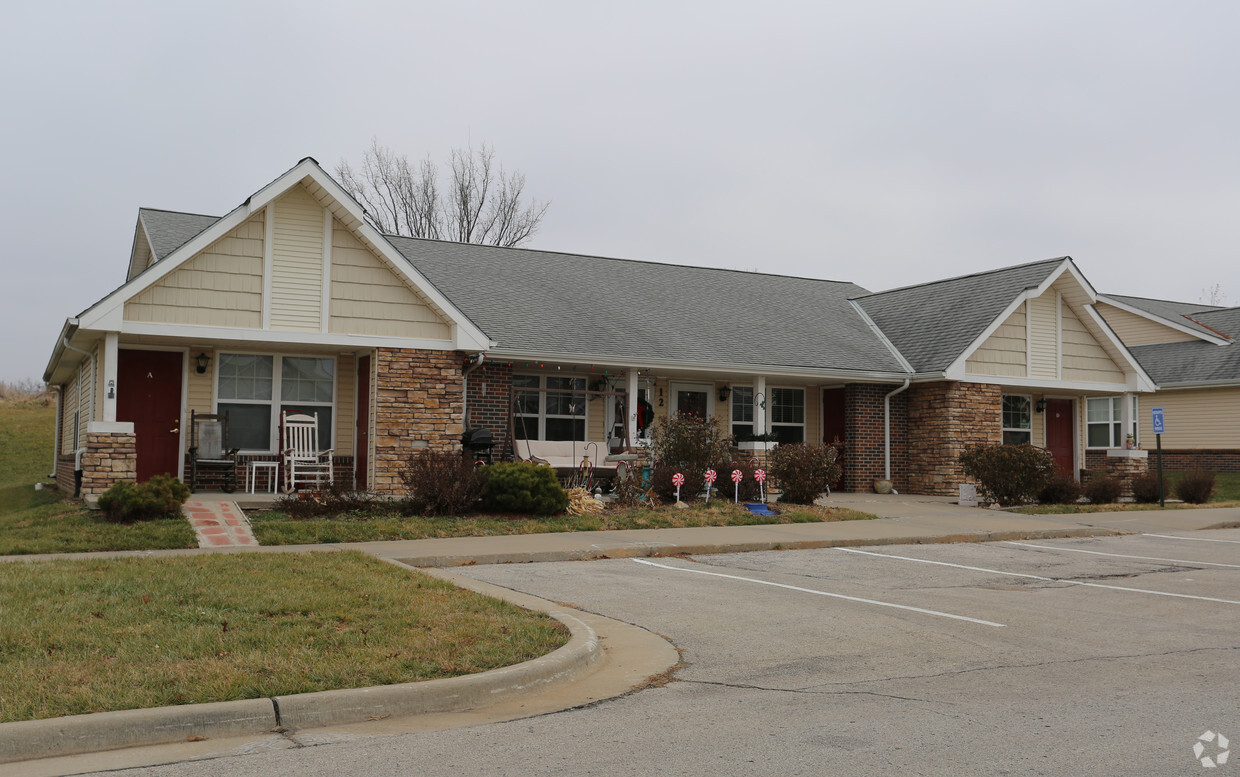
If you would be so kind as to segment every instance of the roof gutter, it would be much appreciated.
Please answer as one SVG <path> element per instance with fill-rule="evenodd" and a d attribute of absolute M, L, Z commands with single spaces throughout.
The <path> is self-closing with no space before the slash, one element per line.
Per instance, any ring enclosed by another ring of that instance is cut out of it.
<path fill-rule="evenodd" d="M 891 418 L 890 401 L 892 397 L 906 390 L 909 386 L 912 378 L 906 377 L 902 385 L 884 396 L 885 432 L 885 472 L 884 479 L 890 481 L 891 479 Z"/>
<path fill-rule="evenodd" d="M 65 350 L 72 350 L 90 356 L 88 352 L 69 345 L 69 340 L 76 331 L 79 324 L 79 318 L 68 318 L 65 322 L 52 355 L 45 369 L 43 377 L 44 382 L 50 384 L 52 375 Z"/>

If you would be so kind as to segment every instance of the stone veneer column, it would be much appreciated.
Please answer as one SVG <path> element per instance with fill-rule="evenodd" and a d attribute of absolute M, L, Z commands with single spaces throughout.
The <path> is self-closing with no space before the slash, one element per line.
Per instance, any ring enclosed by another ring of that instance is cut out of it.
<path fill-rule="evenodd" d="M 1000 444 L 1002 440 L 1001 391 L 998 385 L 960 382 L 939 382 L 913 385 L 908 391 L 909 471 L 908 489 L 911 493 L 933 495 L 957 495 L 960 484 L 967 482 L 957 458 L 967 446 L 983 444 Z"/>
<path fill-rule="evenodd" d="M 463 354 L 454 351 L 401 349 L 378 349 L 376 353 L 377 369 L 375 400 L 375 433 L 372 441 L 374 481 L 371 489 L 382 494 L 400 494 L 405 490 L 399 474 L 416 449 L 459 450 L 463 426 Z"/>
<path fill-rule="evenodd" d="M 82 496 L 101 494 L 114 483 L 123 480 L 136 481 L 136 438 L 133 433 L 115 432 L 88 432 L 86 439 L 86 449 L 82 456 L 83 479 L 81 492 Z M 67 491 L 72 494 L 72 487 Z"/>
<path fill-rule="evenodd" d="M 847 384 L 845 388 L 845 446 L 843 462 L 845 491 L 858 492 L 869 492 L 873 490 L 873 482 L 885 475 L 885 422 L 884 397 L 899 385 L 881 384 Z M 908 488 L 908 420 L 907 416 L 908 390 L 891 398 L 891 435 L 892 441 L 891 473 L 894 487 L 902 492 Z"/>
<path fill-rule="evenodd" d="M 466 428 L 486 428 L 492 432 L 494 441 L 493 455 L 497 459 L 509 452 L 508 441 L 511 390 L 513 370 L 511 365 L 487 362 L 469 374 L 467 389 L 468 398 Z"/>

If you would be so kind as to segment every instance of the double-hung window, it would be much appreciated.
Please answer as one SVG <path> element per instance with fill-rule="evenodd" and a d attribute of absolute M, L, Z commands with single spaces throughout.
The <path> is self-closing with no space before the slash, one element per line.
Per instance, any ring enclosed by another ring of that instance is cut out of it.
<path fill-rule="evenodd" d="M 278 446 L 277 438 L 281 411 L 317 414 L 320 446 L 329 448 L 334 437 L 334 385 L 335 361 L 331 358 L 220 353 L 217 365 L 217 412 L 229 414 L 230 444 L 247 452 L 274 452 Z"/>
<path fill-rule="evenodd" d="M 1032 404 L 1030 396 L 1020 395 L 1003 395 L 1002 400 L 1002 431 L 1003 445 L 1014 445 L 1032 442 Z"/>
<path fill-rule="evenodd" d="M 771 430 L 779 443 L 799 443 L 805 441 L 805 391 L 800 388 L 771 388 L 770 416 Z"/>
<path fill-rule="evenodd" d="M 1087 444 L 1088 448 L 1117 448 L 1124 447 L 1128 433 L 1133 435 L 1135 442 L 1137 433 L 1136 422 L 1138 415 L 1138 398 L 1133 395 L 1131 413 L 1132 425 L 1126 433 L 1123 429 L 1123 396 L 1086 398 Z"/>
<path fill-rule="evenodd" d="M 742 441 L 753 436 L 755 432 L 754 425 L 754 390 L 752 386 L 732 386 L 731 391 L 731 434 Z"/>
<path fill-rule="evenodd" d="M 513 410 L 515 438 L 522 439 L 556 441 L 569 440 L 584 441 L 586 429 L 586 379 L 581 377 L 524 375 L 513 375 L 516 402 Z"/>

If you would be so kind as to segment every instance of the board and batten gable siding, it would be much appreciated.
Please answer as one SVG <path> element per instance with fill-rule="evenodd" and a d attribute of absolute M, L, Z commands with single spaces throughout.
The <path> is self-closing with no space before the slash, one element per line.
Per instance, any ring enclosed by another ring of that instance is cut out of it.
<path fill-rule="evenodd" d="M 1166 432 L 1162 436 L 1162 447 L 1173 449 L 1240 449 L 1240 386 L 1208 389 L 1182 390 L 1161 390 L 1151 396 L 1141 397 L 1139 417 L 1140 440 L 1143 448 L 1153 449 L 1155 442 L 1150 409 L 1156 407 L 1164 408 Z"/>
<path fill-rule="evenodd" d="M 132 321 L 251 328 L 261 328 L 264 236 L 263 214 L 257 214 L 193 257 L 151 287 L 139 293 L 124 304 L 124 319 Z"/>
<path fill-rule="evenodd" d="M 452 336 L 449 324 L 432 309 L 381 260 L 341 223 L 333 220 L 330 319 L 329 329 L 332 333 L 437 339 L 448 339 Z"/>
<path fill-rule="evenodd" d="M 321 332 L 322 297 L 323 293 L 324 208 L 300 185 L 291 189 L 272 203 L 273 220 L 272 235 L 272 272 L 270 288 L 270 329 Z"/>
<path fill-rule="evenodd" d="M 1051 289 L 1038 297 L 1028 301 L 1029 315 L 1030 360 L 1029 361 L 1031 377 L 1054 379 L 1059 378 L 1059 300 L 1057 292 Z"/>
<path fill-rule="evenodd" d="M 1135 346 L 1176 342 L 1184 342 L 1198 339 L 1191 335 L 1111 305 L 1101 302 L 1096 305 L 1097 310 L 1126 346 Z"/>
<path fill-rule="evenodd" d="M 971 374 L 1010 377 L 1025 377 L 1027 373 L 1027 347 L 1028 343 L 1027 328 L 1027 302 L 1013 313 L 1004 322 L 966 361 L 966 371 Z"/>
<path fill-rule="evenodd" d="M 1062 376 L 1064 380 L 1100 383 L 1110 383 L 1123 384 L 1126 380 L 1125 373 L 1116 365 L 1088 331 L 1080 319 L 1065 305 L 1062 310 L 1063 366 Z"/>

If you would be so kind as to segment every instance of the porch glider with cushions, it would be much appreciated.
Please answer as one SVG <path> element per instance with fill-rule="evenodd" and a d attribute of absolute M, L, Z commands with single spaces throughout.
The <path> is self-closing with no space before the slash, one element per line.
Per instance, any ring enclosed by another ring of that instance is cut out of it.
<path fill-rule="evenodd" d="M 281 415 L 283 435 L 282 458 L 285 480 L 285 490 L 290 492 L 311 484 L 317 489 L 325 483 L 330 486 L 333 481 L 334 449 L 319 450 L 318 445 L 318 414 L 309 415 L 282 411 Z"/>

